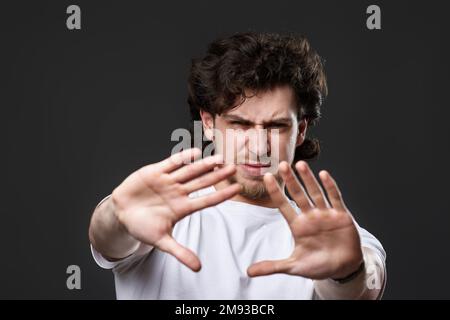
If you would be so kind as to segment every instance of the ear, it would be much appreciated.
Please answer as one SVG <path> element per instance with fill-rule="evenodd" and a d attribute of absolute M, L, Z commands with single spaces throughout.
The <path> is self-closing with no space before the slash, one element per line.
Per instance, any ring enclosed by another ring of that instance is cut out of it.
<path fill-rule="evenodd" d="M 205 137 L 209 140 L 212 141 L 214 137 L 213 133 L 214 123 L 214 117 L 209 113 L 205 111 L 201 110 L 200 109 L 200 114 L 202 121 L 203 129 Z"/>
<path fill-rule="evenodd" d="M 307 119 L 302 119 L 298 124 L 298 132 L 296 144 L 296 147 L 300 146 L 304 141 L 305 140 L 308 123 Z"/>

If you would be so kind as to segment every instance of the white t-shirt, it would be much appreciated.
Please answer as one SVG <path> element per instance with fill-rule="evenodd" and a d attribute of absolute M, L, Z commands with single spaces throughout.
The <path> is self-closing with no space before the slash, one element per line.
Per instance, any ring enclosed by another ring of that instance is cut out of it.
<path fill-rule="evenodd" d="M 253 263 L 264 260 L 282 259 L 289 257 L 293 250 L 294 241 L 286 221 L 278 209 L 253 205 L 237 201 L 227 200 L 221 204 L 198 211 L 180 220 L 173 229 L 173 236 L 178 242 L 194 251 L 198 256 L 202 264 L 200 272 L 194 272 L 185 266 L 172 256 L 155 248 L 145 255 L 132 255 L 122 260 L 112 262 L 107 260 L 91 246 L 93 256 L 99 266 L 106 269 L 112 269 L 114 274 L 117 299 L 276 299 L 313 299 L 314 285 L 312 280 L 298 276 L 279 274 L 250 278 L 245 270 Z M 375 250 L 384 263 L 385 252 L 380 242 L 371 234 L 357 225 L 363 246 Z M 191 193 L 193 197 L 215 192 L 215 188 L 213 186 Z M 292 201 L 298 213 L 302 213 L 296 204 Z"/>

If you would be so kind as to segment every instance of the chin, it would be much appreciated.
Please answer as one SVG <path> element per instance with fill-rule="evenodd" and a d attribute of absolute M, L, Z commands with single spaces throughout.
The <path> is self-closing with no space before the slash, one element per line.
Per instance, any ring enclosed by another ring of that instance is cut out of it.
<path fill-rule="evenodd" d="M 263 177 L 252 177 L 250 178 L 238 177 L 236 181 L 242 185 L 242 190 L 240 194 L 243 197 L 255 200 L 260 199 L 267 199 L 269 196 L 263 181 Z"/>

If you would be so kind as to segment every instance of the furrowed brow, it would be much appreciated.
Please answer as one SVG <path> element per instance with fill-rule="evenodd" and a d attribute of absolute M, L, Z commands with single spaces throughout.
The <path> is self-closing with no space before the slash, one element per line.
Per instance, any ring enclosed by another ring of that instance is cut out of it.
<path fill-rule="evenodd" d="M 275 125 L 273 124 L 280 125 L 278 124 L 286 125 L 290 125 L 292 124 L 292 120 L 289 118 L 279 118 L 275 119 L 271 119 L 270 121 L 264 122 L 265 125 Z"/>
<path fill-rule="evenodd" d="M 249 124 L 253 124 L 253 122 L 249 120 L 236 115 L 224 115 L 223 118 L 224 118 L 228 121 L 237 121 Z"/>
<path fill-rule="evenodd" d="M 291 118 L 283 117 L 282 118 L 270 119 L 272 120 L 264 121 L 263 124 L 266 125 L 281 124 L 290 125 L 292 122 Z M 252 125 L 255 124 L 251 121 L 247 119 L 241 117 L 237 115 L 224 115 L 223 118 L 224 118 L 228 121 L 237 121 L 248 124 Z"/>

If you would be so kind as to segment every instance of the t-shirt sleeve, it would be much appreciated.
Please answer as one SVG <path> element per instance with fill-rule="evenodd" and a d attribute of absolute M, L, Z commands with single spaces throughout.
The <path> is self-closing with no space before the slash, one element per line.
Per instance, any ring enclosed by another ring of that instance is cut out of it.
<path fill-rule="evenodd" d="M 137 259 L 142 258 L 143 255 L 139 253 L 139 248 L 137 251 L 125 258 L 112 261 L 111 261 L 107 259 L 100 253 L 90 244 L 91 251 L 93 258 L 97 264 L 99 266 L 104 269 L 113 269 L 120 266 L 125 265 L 134 261 Z"/>
<path fill-rule="evenodd" d="M 359 233 L 361 241 L 361 246 L 364 247 L 369 248 L 373 250 L 378 254 L 381 259 L 383 263 L 385 263 L 386 257 L 386 253 L 380 241 L 373 235 L 365 229 L 358 225 L 358 224 L 355 220 L 355 224 Z"/>

